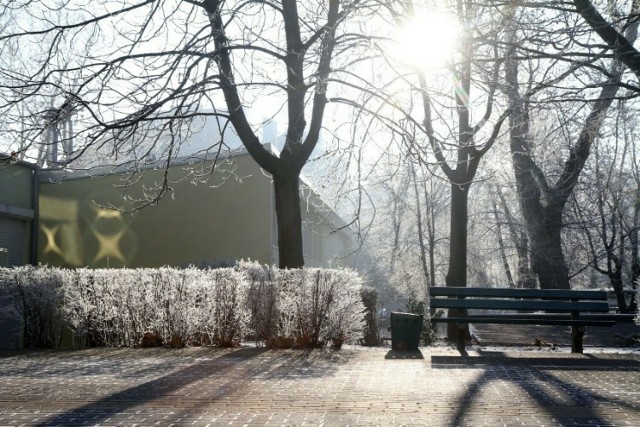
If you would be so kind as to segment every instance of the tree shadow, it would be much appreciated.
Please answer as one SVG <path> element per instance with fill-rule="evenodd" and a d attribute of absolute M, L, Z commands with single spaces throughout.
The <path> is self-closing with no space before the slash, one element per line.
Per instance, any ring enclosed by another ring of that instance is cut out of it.
<path fill-rule="evenodd" d="M 557 424 L 562 425 L 580 423 L 587 419 L 590 424 L 601 425 L 609 425 L 612 421 L 603 419 L 598 410 L 598 405 L 615 405 L 636 412 L 640 411 L 640 406 L 621 399 L 603 395 L 592 391 L 554 375 L 552 371 L 581 371 L 585 370 L 612 371 L 640 371 L 640 361 L 611 357 L 601 359 L 593 356 L 585 359 L 552 357 L 512 357 L 500 352 L 485 352 L 477 357 L 455 356 L 431 356 L 432 369 L 484 369 L 482 375 L 475 380 L 459 400 L 456 411 L 449 424 L 453 426 L 462 425 L 466 414 L 470 412 L 474 403 L 484 388 L 488 387 L 494 382 L 509 382 L 515 384 L 521 389 L 536 403 L 541 412 L 545 412 L 552 417 Z M 567 408 L 580 408 L 579 413 Z"/>
<path fill-rule="evenodd" d="M 162 376 L 108 395 L 75 408 L 64 411 L 42 422 L 38 426 L 66 425 L 71 419 L 82 424 L 82 420 L 88 420 L 92 424 L 98 424 L 118 413 L 159 400 L 169 398 L 175 399 L 176 405 L 196 406 L 201 403 L 207 404 L 221 400 L 247 386 L 247 381 L 258 379 L 296 380 L 302 378 L 330 376 L 340 364 L 347 361 L 348 357 L 320 351 L 290 350 L 269 350 L 262 348 L 252 348 L 232 351 L 192 360 L 187 366 Z M 217 376 L 220 381 L 206 383 L 206 387 L 202 387 L 201 380 Z M 145 367 L 140 373 L 144 375 L 151 368 Z"/>

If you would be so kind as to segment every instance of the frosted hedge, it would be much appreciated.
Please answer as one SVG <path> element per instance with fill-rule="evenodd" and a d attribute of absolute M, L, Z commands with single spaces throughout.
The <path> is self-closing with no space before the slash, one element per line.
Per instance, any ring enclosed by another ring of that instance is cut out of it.
<path fill-rule="evenodd" d="M 25 345 L 35 347 L 57 347 L 65 331 L 83 337 L 93 346 L 137 346 L 145 334 L 152 333 L 158 340 L 174 346 L 207 344 L 228 347 L 249 339 L 273 347 L 321 347 L 331 343 L 354 342 L 363 337 L 365 310 L 360 295 L 363 280 L 352 270 L 310 268 L 291 270 L 281 270 L 249 262 L 242 262 L 233 268 L 209 269 L 186 268 L 130 269 L 68 269 L 25 267 L 0 270 L 0 292 L 11 293 L 25 325 L 24 338 Z"/>

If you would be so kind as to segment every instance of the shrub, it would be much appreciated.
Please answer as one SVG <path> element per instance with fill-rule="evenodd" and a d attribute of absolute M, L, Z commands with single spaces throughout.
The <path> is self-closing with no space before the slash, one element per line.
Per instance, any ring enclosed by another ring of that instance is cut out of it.
<path fill-rule="evenodd" d="M 343 269 L 330 270 L 315 268 L 281 271 L 280 290 L 283 303 L 281 309 L 281 317 L 286 327 L 281 331 L 286 335 L 294 334 L 298 345 L 305 347 L 321 347 L 331 343 L 354 342 L 362 338 L 365 326 L 364 319 L 365 308 L 360 297 L 361 279 L 355 272 Z"/>
<path fill-rule="evenodd" d="M 416 314 L 423 315 L 423 324 L 421 334 L 421 340 L 424 345 L 432 345 L 437 339 L 437 333 L 434 324 L 431 323 L 429 311 L 425 302 L 417 299 L 415 293 L 410 293 L 406 306 L 406 312 Z M 442 314 L 436 313 L 435 315 L 438 317 Z"/>
<path fill-rule="evenodd" d="M 238 344 L 244 337 L 249 319 L 249 313 L 246 307 L 247 282 L 243 274 L 233 269 L 218 269 L 214 270 L 207 270 L 208 275 L 214 285 L 212 298 L 209 305 L 212 309 L 212 323 L 209 327 L 213 343 L 223 347 L 231 347 Z"/>
<path fill-rule="evenodd" d="M 262 265 L 256 262 L 246 261 L 241 261 L 235 266 L 236 270 L 243 273 L 246 277 L 248 284 L 246 303 L 249 314 L 249 322 L 248 326 L 249 334 L 249 338 L 257 342 L 269 345 L 275 341 L 278 332 L 279 310 L 279 296 L 277 278 L 277 270 L 271 267 Z"/>
<path fill-rule="evenodd" d="M 332 342 L 336 346 L 361 339 L 365 327 L 364 316 L 365 308 L 360 297 L 361 279 L 354 271 L 321 269 L 280 270 L 250 262 L 240 262 L 234 268 L 200 269 L 193 267 L 179 269 L 166 267 L 155 269 L 65 269 L 24 267 L 0 270 L 0 289 L 12 294 L 26 325 L 25 334 L 28 346 L 58 346 L 64 326 L 70 328 L 77 334 L 86 335 L 88 344 L 96 346 L 136 346 L 147 336 L 174 346 L 212 344 L 224 347 L 233 346 L 248 337 L 272 346 L 295 345 L 318 348 Z"/>
<path fill-rule="evenodd" d="M 251 315 L 251 330 L 256 340 L 264 342 L 268 347 L 322 347 L 330 343 L 356 342 L 362 337 L 364 329 L 364 313 L 365 309 L 360 296 L 361 278 L 352 270 L 310 268 L 286 270 L 280 270 L 254 263 L 242 262 L 235 267 L 245 273 L 250 283 L 247 301 Z"/>
<path fill-rule="evenodd" d="M 362 301 L 365 308 L 365 317 L 366 327 L 363 339 L 363 344 L 369 346 L 375 346 L 379 344 L 380 340 L 379 334 L 380 324 L 380 319 L 378 313 L 378 293 L 375 288 L 363 287 L 360 292 Z"/>
<path fill-rule="evenodd" d="M 24 321 L 24 346 L 29 347 L 53 347 L 57 346 L 62 336 L 63 316 L 60 310 L 61 306 L 59 303 L 63 286 L 66 281 L 66 276 L 69 272 L 64 270 L 47 268 L 38 268 L 28 266 L 10 269 L 0 268 L 0 290 L 10 294 L 15 302 L 17 311 Z"/>

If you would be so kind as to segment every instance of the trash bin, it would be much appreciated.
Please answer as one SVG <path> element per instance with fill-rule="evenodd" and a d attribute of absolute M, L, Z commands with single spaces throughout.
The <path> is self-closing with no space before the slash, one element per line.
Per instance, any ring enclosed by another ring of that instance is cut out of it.
<path fill-rule="evenodd" d="M 412 351 L 418 350 L 423 324 L 423 315 L 418 315 L 409 313 L 393 312 L 390 315 L 392 349 L 397 351 L 414 350 Z"/>

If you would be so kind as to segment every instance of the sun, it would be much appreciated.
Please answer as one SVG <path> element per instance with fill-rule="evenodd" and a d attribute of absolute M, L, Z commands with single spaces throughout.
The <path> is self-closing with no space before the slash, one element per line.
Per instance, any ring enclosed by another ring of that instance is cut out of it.
<path fill-rule="evenodd" d="M 447 13 L 431 12 L 426 12 L 415 16 L 404 24 L 397 32 L 394 38 L 393 49 L 393 56 L 406 66 L 428 72 L 443 68 L 450 60 L 457 47 L 459 36 L 459 26 L 457 18 L 453 15 Z"/>

